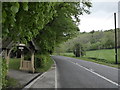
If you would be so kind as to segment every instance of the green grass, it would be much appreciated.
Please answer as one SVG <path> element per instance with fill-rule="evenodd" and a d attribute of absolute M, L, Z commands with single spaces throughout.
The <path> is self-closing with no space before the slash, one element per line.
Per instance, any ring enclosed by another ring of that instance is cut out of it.
<path fill-rule="evenodd" d="M 7 81 L 6 88 L 18 88 L 22 87 L 19 82 L 15 79 L 10 77 L 7 77 Z"/>
<path fill-rule="evenodd" d="M 101 64 L 106 65 L 113 67 L 119 68 L 117 67 L 119 66 L 115 64 L 115 54 L 114 49 L 105 49 L 103 50 L 97 50 L 91 51 L 87 51 L 85 56 L 83 57 L 74 57 L 76 56 L 72 53 L 61 53 L 60 55 L 71 57 L 83 60 L 90 61 Z"/>
<path fill-rule="evenodd" d="M 9 65 L 9 69 L 19 70 L 20 64 L 20 59 L 16 58 L 11 58 L 10 61 Z M 53 64 L 54 64 L 53 60 L 49 59 L 50 60 L 46 60 L 48 61 L 44 67 L 36 68 L 36 72 L 44 72 L 50 69 Z"/>
<path fill-rule="evenodd" d="M 20 59 L 16 58 L 11 58 L 9 64 L 9 69 L 19 70 L 20 64 Z"/>
<path fill-rule="evenodd" d="M 88 51 L 86 52 L 86 56 L 83 56 L 88 58 L 89 57 L 93 57 L 98 59 L 102 59 L 106 60 L 110 63 L 115 63 L 115 53 L 114 49 L 105 49 L 107 50 L 102 50 Z"/>

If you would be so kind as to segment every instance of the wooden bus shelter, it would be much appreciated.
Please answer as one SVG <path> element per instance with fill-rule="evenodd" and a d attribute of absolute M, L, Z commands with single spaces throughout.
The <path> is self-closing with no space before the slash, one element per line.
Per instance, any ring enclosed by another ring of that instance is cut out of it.
<path fill-rule="evenodd" d="M 19 43 L 19 42 L 16 43 L 14 42 L 9 38 L 2 41 L 2 47 L 3 57 L 5 58 L 7 66 L 9 66 L 9 60 L 11 52 L 15 47 L 19 47 L 17 48 L 21 50 L 21 55 L 20 68 L 18 69 L 26 71 L 30 71 L 34 73 L 35 72 L 34 61 L 34 57 L 35 51 L 39 50 L 38 49 L 34 42 L 32 41 L 28 42 L 27 45 Z M 25 56 L 23 52 L 24 52 L 24 48 L 27 48 L 28 49 L 28 53 L 29 51 L 31 55 L 29 56 L 31 56 L 31 60 L 30 61 L 28 60 L 24 60 L 24 56 Z"/>
<path fill-rule="evenodd" d="M 35 72 L 34 63 L 34 55 L 36 50 L 38 50 L 38 49 L 34 43 L 35 42 L 31 41 L 27 44 L 29 45 L 21 44 L 20 45 L 19 43 L 18 48 L 21 49 L 21 57 L 20 66 L 20 70 L 31 71 L 34 73 Z M 25 60 L 24 57 L 24 52 L 23 54 L 24 50 L 25 47 L 28 49 L 31 55 L 29 56 L 31 56 L 31 60 L 29 61 L 30 60 Z"/>

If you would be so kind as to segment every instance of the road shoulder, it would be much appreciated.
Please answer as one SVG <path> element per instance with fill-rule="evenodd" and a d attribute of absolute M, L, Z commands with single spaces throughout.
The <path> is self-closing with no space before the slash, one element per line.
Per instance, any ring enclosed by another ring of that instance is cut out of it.
<path fill-rule="evenodd" d="M 28 85 L 24 87 L 24 89 L 29 88 L 55 88 L 55 65 L 53 65 L 50 70 L 49 70 L 38 77 L 29 84 Z"/>

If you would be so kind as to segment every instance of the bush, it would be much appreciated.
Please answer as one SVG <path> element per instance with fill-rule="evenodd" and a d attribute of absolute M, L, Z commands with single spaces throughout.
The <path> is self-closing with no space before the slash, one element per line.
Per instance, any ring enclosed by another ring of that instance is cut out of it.
<path fill-rule="evenodd" d="M 46 71 L 50 68 L 53 63 L 53 62 L 50 57 L 49 54 L 40 54 L 42 55 L 38 54 L 36 55 L 35 56 L 35 70 L 38 72 L 42 72 Z"/>
<path fill-rule="evenodd" d="M 45 67 L 44 66 L 46 60 L 46 56 L 45 55 L 41 55 L 37 54 L 39 55 L 35 55 L 35 68 Z"/>
<path fill-rule="evenodd" d="M 88 59 L 91 59 L 102 62 L 109 63 L 108 60 L 104 59 L 94 58 L 96 57 L 88 57 Z"/>
<path fill-rule="evenodd" d="M 6 64 L 6 60 L 4 59 L 3 58 L 2 65 L 2 87 L 6 87 L 7 82 L 6 78 L 7 74 L 7 69 L 8 69 Z"/>

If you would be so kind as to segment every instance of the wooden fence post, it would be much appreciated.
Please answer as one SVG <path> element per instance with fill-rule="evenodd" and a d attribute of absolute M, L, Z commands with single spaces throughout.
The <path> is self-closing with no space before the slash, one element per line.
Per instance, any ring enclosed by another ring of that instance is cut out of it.
<path fill-rule="evenodd" d="M 32 53 L 31 60 L 32 70 L 34 74 L 35 69 L 34 66 L 34 51 L 30 52 Z"/>

